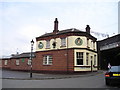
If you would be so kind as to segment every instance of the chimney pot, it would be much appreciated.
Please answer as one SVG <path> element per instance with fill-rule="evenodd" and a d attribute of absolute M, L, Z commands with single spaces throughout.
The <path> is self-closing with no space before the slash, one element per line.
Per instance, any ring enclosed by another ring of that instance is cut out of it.
<path fill-rule="evenodd" d="M 59 32 L 58 27 L 58 23 L 59 23 L 57 18 L 55 18 L 54 24 L 54 28 L 53 33 L 55 33 Z"/>
<path fill-rule="evenodd" d="M 90 33 L 90 29 L 91 29 L 89 25 L 86 25 L 86 29 L 85 27 L 87 33 L 91 34 Z"/>

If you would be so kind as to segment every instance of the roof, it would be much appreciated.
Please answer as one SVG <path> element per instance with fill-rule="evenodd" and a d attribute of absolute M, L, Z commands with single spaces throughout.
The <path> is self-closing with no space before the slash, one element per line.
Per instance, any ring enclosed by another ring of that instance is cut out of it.
<path fill-rule="evenodd" d="M 120 34 L 116 34 L 118 35 L 115 35 L 111 37 L 109 37 L 103 40 L 98 41 L 98 43 L 101 45 L 99 46 L 104 46 L 110 44 L 118 42 L 120 42 Z"/>
<path fill-rule="evenodd" d="M 32 53 L 28 52 L 26 53 L 16 54 L 12 54 L 11 57 L 4 57 L 0 58 L 0 60 L 8 60 L 13 59 L 26 58 L 30 58 L 31 54 Z M 35 53 L 33 51 L 33 57 L 35 57 Z"/>
<path fill-rule="evenodd" d="M 54 32 L 44 34 L 36 38 L 36 39 L 41 38 L 47 37 L 51 36 L 64 34 L 71 33 L 76 33 L 80 35 L 86 35 L 91 37 L 95 39 L 95 40 L 97 39 L 90 34 L 86 32 L 82 31 L 80 31 L 80 30 L 75 28 L 71 28 L 71 29 L 62 30 L 56 33 L 52 33 Z"/>
<path fill-rule="evenodd" d="M 21 58 L 30 58 L 31 54 L 30 52 L 26 53 L 23 53 L 15 55 L 11 57 L 12 59 Z M 35 54 L 33 52 L 33 57 L 35 57 Z"/>
<path fill-rule="evenodd" d="M 56 33 L 50 32 L 52 33 L 47 33 L 43 35 L 39 36 L 41 37 L 45 37 L 54 35 L 58 35 L 67 33 L 76 32 L 84 32 L 77 29 L 73 28 L 70 29 L 62 30 L 55 34 Z"/>
<path fill-rule="evenodd" d="M 2 56 L 1 58 L 0 56 L 0 60 L 10 60 L 11 56 Z"/>

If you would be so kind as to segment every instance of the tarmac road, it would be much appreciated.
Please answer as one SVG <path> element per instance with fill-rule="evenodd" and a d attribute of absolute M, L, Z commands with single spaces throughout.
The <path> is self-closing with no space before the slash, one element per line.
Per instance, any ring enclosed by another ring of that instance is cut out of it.
<path fill-rule="evenodd" d="M 92 72 L 94 73 L 90 73 L 79 75 L 60 75 L 44 74 L 40 74 L 34 73 L 34 78 L 32 79 L 29 78 L 29 73 L 25 72 L 7 71 L 6 70 L 3 74 L 3 78 L 4 77 L 2 81 L 2 88 L 107 88 L 120 89 L 118 86 L 106 86 L 104 80 L 104 72 L 102 71 L 96 73 Z M 10 75 L 14 75 L 16 74 L 17 78 L 13 77 L 15 78 L 5 78 L 5 73 L 7 77 L 7 75 L 9 76 Z M 18 77 L 19 76 L 20 77 L 21 75 L 21 78 L 18 78 Z M 9 73 L 8 75 L 7 73 L 8 73 Z M 18 75 L 17 77 L 17 73 Z M 43 77 L 40 77 L 41 76 Z M 43 78 L 45 79 L 42 79 Z M 10 73 L 11 72 L 11 74 Z"/>

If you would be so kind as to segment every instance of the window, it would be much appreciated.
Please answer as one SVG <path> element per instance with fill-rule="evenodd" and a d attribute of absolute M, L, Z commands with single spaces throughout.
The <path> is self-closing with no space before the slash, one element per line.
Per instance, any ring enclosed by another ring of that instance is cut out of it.
<path fill-rule="evenodd" d="M 66 46 L 66 38 L 61 38 L 61 46 Z"/>
<path fill-rule="evenodd" d="M 52 65 L 52 59 L 53 59 L 51 55 L 47 55 L 43 57 L 43 65 Z"/>
<path fill-rule="evenodd" d="M 31 60 L 29 58 L 27 64 L 30 65 L 31 65 Z"/>
<path fill-rule="evenodd" d="M 95 51 L 95 42 L 93 42 L 93 48 Z"/>
<path fill-rule="evenodd" d="M 0 60 L 0 67 L 2 64 L 2 60 Z"/>
<path fill-rule="evenodd" d="M 91 65 L 93 65 L 93 56 L 91 56 Z"/>
<path fill-rule="evenodd" d="M 77 65 L 83 65 L 83 52 L 76 52 Z"/>
<path fill-rule="evenodd" d="M 109 72 L 120 72 L 120 66 L 112 66 L 109 70 Z"/>
<path fill-rule="evenodd" d="M 46 48 L 50 48 L 50 40 L 49 40 L 47 41 L 46 42 Z"/>
<path fill-rule="evenodd" d="M 91 41 L 91 48 L 93 48 L 93 41 Z"/>
<path fill-rule="evenodd" d="M 87 46 L 89 49 L 89 39 L 87 37 Z"/>
<path fill-rule="evenodd" d="M 25 60 L 23 57 L 21 60 L 24 64 Z"/>
<path fill-rule="evenodd" d="M 16 65 L 19 65 L 19 60 L 16 60 Z"/>
<path fill-rule="evenodd" d="M 86 65 L 90 64 L 88 63 L 89 59 L 89 53 L 86 53 Z"/>
<path fill-rule="evenodd" d="M 5 60 L 4 65 L 7 65 L 8 64 L 8 60 Z"/>
<path fill-rule="evenodd" d="M 96 55 L 94 55 L 94 65 L 96 65 Z"/>

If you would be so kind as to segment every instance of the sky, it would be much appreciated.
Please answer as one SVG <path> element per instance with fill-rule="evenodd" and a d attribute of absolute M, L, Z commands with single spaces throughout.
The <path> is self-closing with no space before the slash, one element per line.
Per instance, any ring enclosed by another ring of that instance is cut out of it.
<path fill-rule="evenodd" d="M 54 22 L 55 18 L 58 18 L 59 24 L 59 30 L 63 30 L 67 29 L 74 28 L 84 31 L 85 31 L 85 29 L 86 25 L 90 25 L 92 33 L 91 34 L 100 40 L 101 40 L 108 37 L 104 37 L 102 36 L 108 34 L 109 36 L 110 37 L 114 35 L 118 34 L 118 1 L 120 0 L 0 0 L 0 50 L 0 56 L 8 56 L 17 52 L 21 53 L 26 52 L 30 52 L 31 48 L 31 43 L 30 43 L 32 39 L 36 42 L 36 37 L 38 37 L 46 33 L 52 32 L 54 28 Z M 34 52 L 36 48 L 36 47 L 35 43 L 34 46 Z"/>

